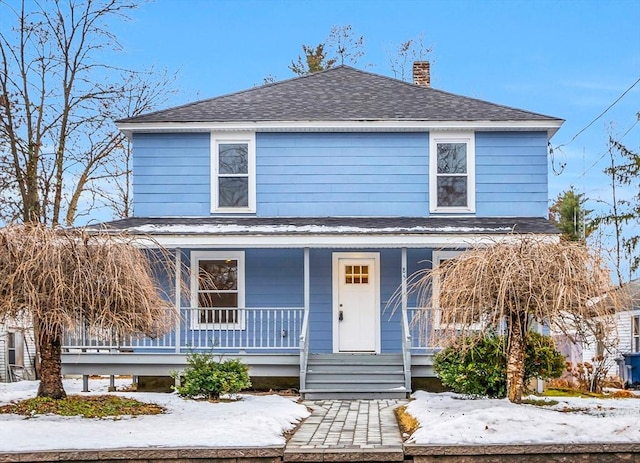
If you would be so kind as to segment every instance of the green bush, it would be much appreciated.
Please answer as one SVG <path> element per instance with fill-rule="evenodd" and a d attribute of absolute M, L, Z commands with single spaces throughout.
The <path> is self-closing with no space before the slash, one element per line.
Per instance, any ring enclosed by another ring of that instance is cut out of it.
<path fill-rule="evenodd" d="M 444 385 L 450 387 L 453 391 L 464 394 L 500 398 L 506 397 L 506 357 L 505 340 L 503 336 L 487 335 L 483 337 L 469 337 L 461 341 L 460 345 L 446 348 L 435 356 L 434 369 Z M 564 358 L 555 348 L 551 338 L 531 331 L 527 337 L 527 344 L 525 358 L 525 384 L 531 379 L 537 377 L 547 379 L 560 377 L 566 368 Z"/>
<path fill-rule="evenodd" d="M 174 387 L 180 396 L 196 399 L 203 398 L 210 400 L 218 400 L 221 394 L 237 393 L 251 386 L 248 371 L 248 367 L 236 359 L 222 361 L 217 360 L 213 354 L 207 353 L 190 353 L 187 358 L 187 366 L 181 378 L 181 385 Z M 175 372 L 174 377 L 179 376 Z"/>

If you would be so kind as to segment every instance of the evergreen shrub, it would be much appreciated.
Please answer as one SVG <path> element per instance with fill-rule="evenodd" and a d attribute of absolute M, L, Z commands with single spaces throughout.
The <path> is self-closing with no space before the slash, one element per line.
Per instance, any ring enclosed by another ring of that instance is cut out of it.
<path fill-rule="evenodd" d="M 182 383 L 174 388 L 180 396 L 195 399 L 219 400 L 221 394 L 234 394 L 252 386 L 248 373 L 249 368 L 236 359 L 232 359 L 224 361 L 218 359 L 211 353 L 193 353 L 188 354 L 187 360 L 188 364 L 180 378 Z M 179 374 L 173 373 L 174 379 Z"/>
<path fill-rule="evenodd" d="M 434 369 L 444 385 L 448 386 L 455 392 L 476 396 L 486 396 L 494 398 L 506 398 L 506 358 L 505 337 L 492 334 L 482 336 L 472 336 L 461 340 L 459 344 L 447 348 L 436 354 L 434 361 Z M 559 378 L 566 369 L 565 357 L 555 349 L 553 341 L 549 336 L 544 336 L 534 332 L 530 332 L 527 337 L 527 344 L 525 358 L 525 371 L 524 378 L 526 385 L 530 379 L 538 377 L 544 379 Z"/>

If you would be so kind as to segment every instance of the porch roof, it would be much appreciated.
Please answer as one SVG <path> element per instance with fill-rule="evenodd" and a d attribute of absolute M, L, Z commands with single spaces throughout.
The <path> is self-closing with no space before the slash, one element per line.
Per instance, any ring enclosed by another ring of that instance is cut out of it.
<path fill-rule="evenodd" d="M 430 246 L 455 247 L 507 239 L 514 234 L 534 234 L 555 239 L 559 234 L 558 229 L 545 218 L 521 217 L 422 217 L 210 217 L 133 217 L 100 224 L 90 229 L 149 236 L 160 245 L 171 247 L 200 245 L 226 247 L 419 247 Z"/>

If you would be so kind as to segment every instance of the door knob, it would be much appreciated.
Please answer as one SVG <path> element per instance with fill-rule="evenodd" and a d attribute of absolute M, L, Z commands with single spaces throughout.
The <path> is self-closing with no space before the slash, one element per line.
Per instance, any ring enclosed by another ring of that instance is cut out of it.
<path fill-rule="evenodd" d="M 339 312 L 339 321 L 343 321 L 343 312 L 341 309 Z"/>

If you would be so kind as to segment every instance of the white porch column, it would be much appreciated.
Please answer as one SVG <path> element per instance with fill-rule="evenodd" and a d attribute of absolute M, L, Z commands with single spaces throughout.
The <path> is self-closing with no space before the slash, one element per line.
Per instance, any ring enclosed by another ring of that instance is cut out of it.
<path fill-rule="evenodd" d="M 181 336 L 181 325 L 182 321 L 181 312 L 181 286 L 182 282 L 181 280 L 182 254 L 180 248 L 176 248 L 175 253 L 175 305 L 178 315 L 175 326 L 175 352 L 180 354 Z"/>
<path fill-rule="evenodd" d="M 300 374 L 299 378 L 300 384 L 300 390 L 303 397 L 306 386 L 306 374 L 309 351 L 309 322 L 310 300 L 310 251 L 308 247 L 304 247 L 303 277 L 304 296 L 304 309 L 300 340 Z"/>
<path fill-rule="evenodd" d="M 305 317 L 307 317 L 310 306 L 310 248 L 304 248 L 304 301 Z"/>
<path fill-rule="evenodd" d="M 407 248 L 403 247 L 401 250 L 401 283 L 402 299 L 401 301 L 402 305 L 401 307 L 403 312 L 406 313 L 408 301 L 407 303 Z"/>

